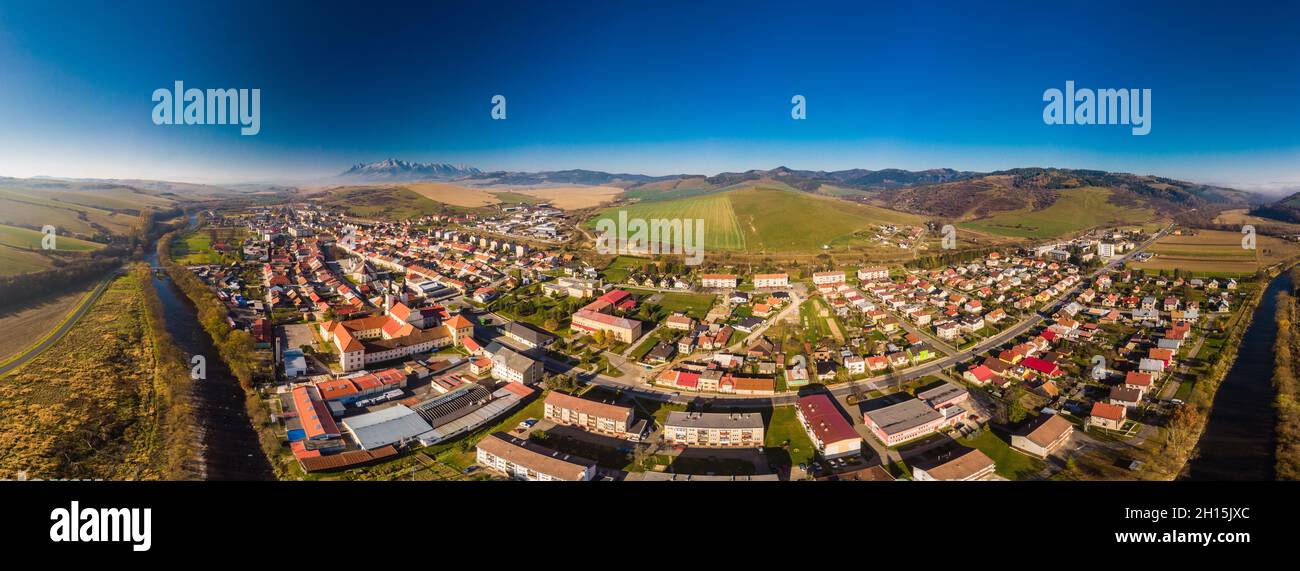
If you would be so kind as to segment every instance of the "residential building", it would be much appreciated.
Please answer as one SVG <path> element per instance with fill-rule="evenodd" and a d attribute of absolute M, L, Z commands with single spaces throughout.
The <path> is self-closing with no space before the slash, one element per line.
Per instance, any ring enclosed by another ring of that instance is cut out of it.
<path fill-rule="evenodd" d="M 709 447 L 758 447 L 763 445 L 765 432 L 762 417 L 759 413 L 719 413 L 681 412 L 673 411 L 668 414 L 664 423 L 664 442 L 670 445 L 680 444 L 688 446 Z"/>
<path fill-rule="evenodd" d="M 857 278 L 861 281 L 868 281 L 883 280 L 889 278 L 889 272 L 888 267 L 880 266 L 861 267 L 857 272 Z"/>
<path fill-rule="evenodd" d="M 638 321 L 586 309 L 582 309 L 572 315 L 571 328 L 575 333 L 589 335 L 597 331 L 603 331 L 617 340 L 624 343 L 630 343 L 641 336 L 642 323 Z"/>
<path fill-rule="evenodd" d="M 596 475 L 596 463 L 587 459 L 558 452 L 528 441 L 497 432 L 484 438 L 477 444 L 477 463 L 514 479 L 533 481 L 589 481 Z"/>
<path fill-rule="evenodd" d="M 912 473 L 915 481 L 975 481 L 991 479 L 995 471 L 995 465 L 994 461 L 978 449 L 968 449 L 963 452 L 954 452 L 938 461 L 920 464 L 912 466 Z"/>
<path fill-rule="evenodd" d="M 1074 430 L 1072 423 L 1057 415 L 1051 414 L 1033 423 L 1028 431 L 1022 434 L 1012 435 L 1011 444 L 1013 448 L 1027 454 L 1041 458 L 1045 458 L 1059 449 L 1068 441 Z"/>
<path fill-rule="evenodd" d="M 705 274 L 701 276 L 702 283 L 702 287 L 707 288 L 735 288 L 738 284 L 737 276 L 734 274 Z"/>
<path fill-rule="evenodd" d="M 616 405 L 597 402 L 572 396 L 552 390 L 548 395 L 544 404 L 544 418 L 561 424 L 579 427 L 587 431 L 621 437 L 628 435 L 633 417 L 632 408 Z"/>
<path fill-rule="evenodd" d="M 538 361 L 505 347 L 501 347 L 492 356 L 493 365 L 492 370 L 492 376 L 497 379 L 530 385 L 538 381 L 543 373 L 543 365 Z"/>
<path fill-rule="evenodd" d="M 816 285 L 836 285 L 845 283 L 845 272 L 841 271 L 829 271 L 827 272 L 817 272 L 813 273 L 813 283 Z"/>
<path fill-rule="evenodd" d="M 1112 430 L 1119 430 L 1123 425 L 1126 418 L 1127 408 L 1121 405 L 1102 402 L 1095 402 L 1092 407 L 1088 421 L 1090 426 L 1095 426 Z"/>
<path fill-rule="evenodd" d="M 503 326 L 503 331 L 507 337 L 523 345 L 528 348 L 536 348 L 548 346 L 556 340 L 556 336 L 548 332 L 540 330 L 530 325 L 517 321 L 513 321 Z"/>
<path fill-rule="evenodd" d="M 755 288 L 780 288 L 789 287 L 788 274 L 781 273 L 779 274 L 756 274 L 753 279 Z"/>

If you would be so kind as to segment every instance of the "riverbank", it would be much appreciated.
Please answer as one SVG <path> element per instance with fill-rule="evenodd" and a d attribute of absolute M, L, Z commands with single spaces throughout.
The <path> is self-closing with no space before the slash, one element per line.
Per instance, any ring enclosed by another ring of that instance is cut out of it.
<path fill-rule="evenodd" d="M 1198 403 L 1207 401 L 1210 406 L 1201 409 L 1207 420 L 1197 437 L 1194 453 L 1180 474 L 1180 479 L 1221 481 L 1228 480 L 1264 481 L 1274 479 L 1275 455 L 1274 435 L 1276 412 L 1273 406 L 1274 391 L 1269 382 L 1277 330 L 1274 320 L 1278 293 L 1289 288 L 1289 276 L 1271 273 L 1265 287 L 1255 293 L 1249 321 L 1243 320 L 1243 334 L 1230 340 L 1233 357 L 1225 374 L 1213 376 L 1217 381 L 1212 394 L 1193 394 Z"/>
<path fill-rule="evenodd" d="M 165 233 L 157 242 L 154 256 L 173 284 L 189 301 L 195 318 L 221 363 L 208 363 L 210 373 L 214 365 L 220 365 L 223 370 L 208 375 L 212 382 L 219 382 L 220 373 L 228 373 L 237 382 L 242 395 L 242 414 L 234 414 L 228 410 L 214 412 L 224 412 L 224 424 L 247 421 L 253 433 L 254 444 L 262 456 L 248 472 L 229 475 L 240 478 L 285 477 L 288 468 L 283 461 L 281 438 L 274 433 L 270 413 L 257 386 L 258 381 L 269 378 L 271 372 L 264 358 L 254 347 L 254 342 L 249 332 L 230 328 L 226 321 L 227 308 L 209 287 L 190 271 L 171 259 L 171 243 L 179 230 Z M 242 427 L 224 426 L 219 428 L 230 432 L 226 435 L 228 445 L 242 442 L 243 436 L 237 433 Z M 210 445 L 206 453 L 230 455 L 232 451 L 216 449 Z M 208 398 L 220 398 L 228 395 L 214 394 Z"/>
<path fill-rule="evenodd" d="M 93 478 L 119 480 L 175 480 L 196 478 L 199 464 L 190 404 L 188 366 L 163 325 L 165 317 L 150 286 L 149 271 L 137 266 L 124 276 L 116 278 L 71 329 L 52 346 L 0 380 L 0 465 L 0 473 L 9 478 L 22 471 L 30 478 Z"/>
<path fill-rule="evenodd" d="M 1273 402 L 1277 412 L 1276 429 L 1276 478 L 1280 480 L 1300 480 L 1300 333 L 1295 329 L 1300 320 L 1300 267 L 1291 268 L 1292 291 L 1279 294 L 1275 320 L 1278 328 L 1278 336 L 1274 346 L 1275 361 L 1272 383 L 1277 393 Z"/>

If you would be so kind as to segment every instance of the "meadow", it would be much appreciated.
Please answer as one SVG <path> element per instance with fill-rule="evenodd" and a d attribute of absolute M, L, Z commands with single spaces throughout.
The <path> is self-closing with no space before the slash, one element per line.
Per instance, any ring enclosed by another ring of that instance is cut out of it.
<path fill-rule="evenodd" d="M 212 229 L 204 228 L 183 234 L 172 242 L 171 249 L 172 259 L 182 265 L 226 264 L 238 260 L 239 256 L 233 253 L 234 249 L 240 248 L 246 232 L 240 229 L 230 228 L 216 228 Z M 219 252 L 214 249 L 212 239 L 214 233 L 218 240 L 227 242 L 228 253 Z"/>
<path fill-rule="evenodd" d="M 163 408 L 177 395 L 167 393 L 171 377 L 185 377 L 183 368 L 160 375 L 161 354 L 156 329 L 158 322 L 145 295 L 151 276 L 145 271 L 139 271 L 116 279 L 86 315 L 56 344 L 0 380 L 0 461 L 0 476 L 11 477 L 20 470 L 35 478 L 153 479 L 182 476 L 166 467 L 173 443 L 166 442 L 164 423 L 185 421 L 182 417 L 171 418 Z"/>
<path fill-rule="evenodd" d="M 1151 209 L 1119 206 L 1108 202 L 1111 190 L 1098 187 L 1059 190 L 1061 196 L 1052 205 L 1037 211 L 1027 208 L 996 213 L 987 217 L 960 223 L 959 227 L 990 234 L 1012 237 L 1040 239 L 1064 236 L 1098 226 L 1129 224 L 1151 221 L 1156 215 Z"/>

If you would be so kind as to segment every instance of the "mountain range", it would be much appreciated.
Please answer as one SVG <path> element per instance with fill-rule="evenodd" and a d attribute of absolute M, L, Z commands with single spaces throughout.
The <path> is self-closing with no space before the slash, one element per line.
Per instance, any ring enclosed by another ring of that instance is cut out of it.
<path fill-rule="evenodd" d="M 1264 215 L 1300 221 L 1300 194 L 1270 204 L 1261 196 L 1244 191 L 1157 176 L 1079 169 L 1029 167 L 990 172 L 959 171 L 948 167 L 915 171 L 892 169 L 799 170 L 784 166 L 712 175 L 680 174 L 657 176 L 578 169 L 531 172 L 509 171 L 486 171 L 467 165 L 410 162 L 391 158 L 377 162 L 356 164 L 336 177 L 347 182 L 378 182 L 455 181 L 472 186 L 604 185 L 624 188 L 626 198 L 637 200 L 667 199 L 712 192 L 747 183 L 775 181 L 800 191 L 830 195 L 928 215 L 949 216 L 979 216 L 1000 211 L 1044 208 L 1054 202 L 1061 192 L 1079 188 L 1102 188 L 1110 190 L 1109 202 L 1120 207 L 1147 207 L 1164 214 L 1178 214 L 1199 209 L 1211 210 L 1229 207 L 1252 207 Z"/>
<path fill-rule="evenodd" d="M 339 174 L 337 178 L 346 179 L 352 182 L 390 182 L 394 181 L 409 182 L 428 180 L 453 180 L 481 174 L 480 170 L 470 166 L 441 163 L 418 163 L 389 158 L 381 161 L 370 163 L 360 163 Z"/>

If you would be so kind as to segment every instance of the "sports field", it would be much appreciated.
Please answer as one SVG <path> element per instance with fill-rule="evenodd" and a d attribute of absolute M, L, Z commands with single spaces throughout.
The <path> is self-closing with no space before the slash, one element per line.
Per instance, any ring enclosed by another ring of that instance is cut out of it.
<path fill-rule="evenodd" d="M 1151 209 L 1119 206 L 1108 202 L 1111 190 L 1098 187 L 1086 187 L 1075 189 L 1060 190 L 1061 196 L 1049 207 L 1036 211 L 1028 208 L 998 213 L 988 217 L 961 223 L 961 227 L 976 231 L 1003 236 L 1029 238 L 1052 238 L 1099 226 L 1139 223 L 1151 221 L 1156 215 Z"/>

